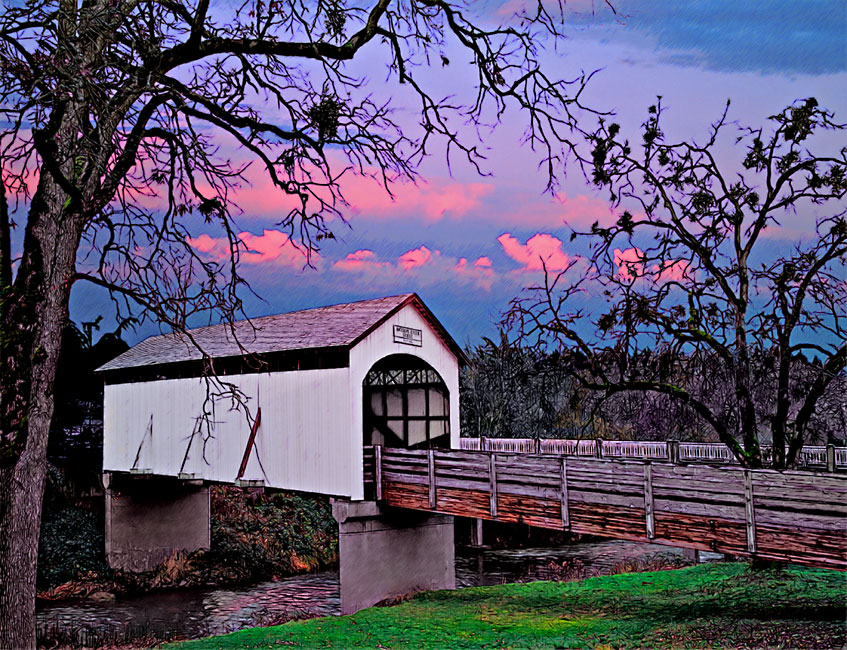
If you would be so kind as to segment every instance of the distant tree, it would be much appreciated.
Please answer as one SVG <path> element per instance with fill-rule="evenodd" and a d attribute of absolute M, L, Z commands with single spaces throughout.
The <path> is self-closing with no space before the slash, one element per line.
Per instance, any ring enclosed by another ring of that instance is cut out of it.
<path fill-rule="evenodd" d="M 94 332 L 103 318 L 99 317 L 94 321 L 79 323 L 69 322 L 64 331 L 55 384 L 55 404 L 48 446 L 48 459 L 71 473 L 88 475 L 102 471 L 103 405 L 103 395 L 104 387 L 102 378 L 96 375 L 95 370 L 128 349 L 128 345 L 120 336 L 129 323 L 124 323 L 112 332 L 106 332 L 94 342 Z"/>
<path fill-rule="evenodd" d="M 485 337 L 482 344 L 468 349 L 469 365 L 462 370 L 460 385 L 462 429 L 467 435 L 498 437 L 525 437 L 532 438 L 561 437 L 562 428 L 580 420 L 570 415 L 577 406 L 572 401 L 572 383 L 566 365 L 562 363 L 557 352 L 552 354 L 511 343 L 501 330 L 498 342 Z M 579 435 L 580 428 L 572 425 L 568 430 L 571 435 Z"/>
<path fill-rule="evenodd" d="M 505 114 L 526 120 L 525 142 L 538 150 L 551 187 L 560 162 L 568 155 L 586 77 L 577 75 L 568 81 L 548 76 L 538 65 L 540 46 L 561 37 L 563 10 L 551 13 L 546 2 L 516 13 L 501 26 L 491 14 L 461 0 L 372 0 L 368 2 L 261 0 L 217 4 L 204 0 L 5 0 L 0 18 L 0 162 L 3 166 L 0 190 L 0 647 L 34 648 L 35 563 L 48 434 L 54 409 L 54 385 L 72 285 L 86 280 L 109 290 L 122 312 L 142 313 L 179 332 L 191 316 L 213 314 L 228 321 L 240 312 L 244 280 L 238 272 L 239 255 L 245 251 L 233 220 L 235 192 L 245 179 L 246 164 L 228 153 L 235 149 L 260 168 L 285 201 L 280 224 L 306 250 L 330 235 L 326 217 L 345 214 L 340 180 L 346 172 L 371 176 L 388 192 L 393 180 L 414 178 L 420 161 L 432 151 L 446 150 L 448 163 L 458 156 L 477 169 L 484 156 L 475 133 L 498 123 Z M 435 69 L 469 65 L 472 72 L 467 96 L 441 98 Z M 228 241 L 229 259 L 212 261 L 191 245 L 205 221 Z M 357 63 L 367 49 L 388 67 L 372 86 Z M 12 232 L 16 219 L 24 222 L 21 256 L 13 260 Z M 397 104 L 400 95 L 412 104 Z"/>
<path fill-rule="evenodd" d="M 816 419 L 835 402 L 843 401 L 847 355 L 847 286 L 844 280 L 847 251 L 847 147 L 821 154 L 821 132 L 842 133 L 846 128 L 812 98 L 794 103 L 770 118 L 771 128 L 740 128 L 732 135 L 726 108 L 704 143 L 667 141 L 662 128 L 662 102 L 650 108 L 637 145 L 624 138 L 618 124 L 602 122 L 590 139 L 593 182 L 609 190 L 611 202 L 623 210 L 614 225 L 594 224 L 589 232 L 571 234 L 590 243 L 590 254 L 513 300 L 506 320 L 527 341 L 556 346 L 569 357 L 581 386 L 597 392 L 604 400 L 634 392 L 662 394 L 684 406 L 726 443 L 744 466 L 759 467 L 765 462 L 759 438 L 766 433 L 774 445 L 773 467 L 793 467 L 804 442 L 814 433 Z M 814 231 L 786 243 L 794 214 L 815 222 Z M 735 163 L 722 147 L 729 140 Z"/>

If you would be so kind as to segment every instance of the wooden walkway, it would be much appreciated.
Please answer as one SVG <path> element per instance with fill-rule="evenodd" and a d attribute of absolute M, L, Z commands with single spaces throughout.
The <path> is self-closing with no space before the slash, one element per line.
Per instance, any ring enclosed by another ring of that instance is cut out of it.
<path fill-rule="evenodd" d="M 620 539 L 649 542 L 815 566 L 847 570 L 847 476 L 814 472 L 762 470 L 637 460 L 603 459 L 546 455 L 452 450 L 412 450 L 365 447 L 365 481 L 372 495 L 389 506 L 515 523 Z"/>

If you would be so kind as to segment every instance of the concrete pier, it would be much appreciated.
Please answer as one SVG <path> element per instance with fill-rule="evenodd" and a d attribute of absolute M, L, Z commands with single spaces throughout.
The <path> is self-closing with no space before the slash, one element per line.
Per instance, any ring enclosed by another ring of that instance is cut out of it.
<path fill-rule="evenodd" d="M 342 614 L 349 614 L 371 606 L 386 599 L 424 590 L 455 589 L 454 517 L 383 508 L 375 501 L 357 502 L 334 500 L 332 504 L 333 515 L 339 525 L 339 548 L 341 603 Z"/>
<path fill-rule="evenodd" d="M 104 474 L 105 498 L 105 536 L 107 561 L 112 568 L 138 572 L 149 571 L 177 551 L 191 551 L 210 548 L 210 496 L 208 486 L 187 484 L 178 480 L 164 477 L 138 477 Z"/>

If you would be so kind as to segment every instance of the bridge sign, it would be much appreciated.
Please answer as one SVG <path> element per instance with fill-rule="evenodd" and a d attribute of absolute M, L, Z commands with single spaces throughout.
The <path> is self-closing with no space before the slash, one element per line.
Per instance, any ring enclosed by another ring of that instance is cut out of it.
<path fill-rule="evenodd" d="M 393 328 L 394 342 L 418 347 L 422 347 L 422 330 L 394 324 Z"/>

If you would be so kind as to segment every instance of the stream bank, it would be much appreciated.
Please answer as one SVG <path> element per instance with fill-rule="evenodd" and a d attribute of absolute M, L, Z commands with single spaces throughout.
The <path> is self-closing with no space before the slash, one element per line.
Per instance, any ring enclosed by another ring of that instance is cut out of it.
<path fill-rule="evenodd" d="M 291 620 L 336 615 L 341 611 L 337 570 L 326 570 L 236 587 L 207 587 L 162 591 L 116 598 L 112 600 L 74 599 L 58 602 L 42 602 L 37 613 L 38 629 L 42 647 L 52 647 L 59 643 L 88 647 L 129 641 L 139 638 L 165 639 L 206 637 L 253 627 L 274 625 Z M 624 541 L 591 541 L 550 548 L 474 550 L 463 547 L 457 549 L 456 569 L 457 585 L 461 588 L 541 580 L 576 580 L 590 576 L 683 566 L 688 563 L 679 549 Z"/>

